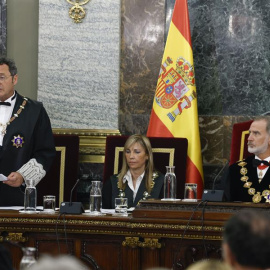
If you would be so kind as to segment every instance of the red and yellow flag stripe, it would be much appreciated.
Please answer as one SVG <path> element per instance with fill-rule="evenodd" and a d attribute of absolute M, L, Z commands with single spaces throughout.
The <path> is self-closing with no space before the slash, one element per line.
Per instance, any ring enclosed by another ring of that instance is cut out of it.
<path fill-rule="evenodd" d="M 193 53 L 191 40 L 187 0 L 176 0 L 174 10 L 166 43 L 159 76 L 148 129 L 147 136 L 152 137 L 183 137 L 188 139 L 188 152 L 186 178 L 186 183 L 196 183 L 198 187 L 198 197 L 201 197 L 203 189 L 203 175 L 199 129 L 197 102 L 196 87 L 194 78 L 193 57 Z"/>

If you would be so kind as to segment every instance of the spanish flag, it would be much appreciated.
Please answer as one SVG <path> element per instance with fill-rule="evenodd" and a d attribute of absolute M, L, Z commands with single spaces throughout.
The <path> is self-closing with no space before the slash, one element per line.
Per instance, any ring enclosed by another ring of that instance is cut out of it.
<path fill-rule="evenodd" d="M 152 137 L 184 137 L 188 139 L 188 150 L 186 180 L 187 183 L 197 183 L 198 198 L 201 198 L 203 189 L 203 175 L 198 116 L 197 100 L 193 59 L 193 52 L 192 48 L 189 21 L 188 7 L 187 0 L 176 0 L 163 57 L 158 79 L 150 120 L 148 129 L 147 136 Z"/>

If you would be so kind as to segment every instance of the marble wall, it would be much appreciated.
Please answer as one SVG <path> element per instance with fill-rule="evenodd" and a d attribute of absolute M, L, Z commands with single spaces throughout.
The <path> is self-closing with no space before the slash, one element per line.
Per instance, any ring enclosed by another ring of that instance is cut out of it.
<path fill-rule="evenodd" d="M 39 36 L 38 69 L 38 100 L 42 101 L 48 113 L 54 128 L 77 129 L 118 129 L 119 80 L 120 36 L 120 0 L 107 0 L 91 1 L 79 7 L 84 9 L 86 14 L 81 23 L 75 23 L 69 16 L 69 11 L 73 6 L 66 1 L 44 0 L 39 0 Z"/>
<path fill-rule="evenodd" d="M 6 8 L 7 8 L 6 4 L 6 0 L 2 0 L 1 2 L 0 0 L 0 53 L 1 55 L 6 54 L 6 49 L 7 35 L 6 37 L 7 31 L 7 17 Z"/>

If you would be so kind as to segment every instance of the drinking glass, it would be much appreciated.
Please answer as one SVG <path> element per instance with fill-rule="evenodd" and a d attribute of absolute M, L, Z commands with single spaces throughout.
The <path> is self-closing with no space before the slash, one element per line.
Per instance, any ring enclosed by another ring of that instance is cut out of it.
<path fill-rule="evenodd" d="M 46 195 L 44 196 L 43 197 L 43 212 L 46 213 L 54 213 L 55 211 L 55 207 L 56 197 L 53 195 Z"/>
<path fill-rule="evenodd" d="M 191 183 L 186 183 L 185 185 L 185 189 L 184 200 L 187 201 L 197 201 L 197 184 Z"/>
<path fill-rule="evenodd" d="M 101 181 L 93 181 L 91 182 L 90 197 L 90 214 L 93 215 L 101 215 L 102 201 L 102 185 Z"/>
<path fill-rule="evenodd" d="M 119 198 L 115 198 L 115 214 L 121 216 L 127 216 L 128 200 L 127 198 L 122 198 L 123 197 Z"/>
<path fill-rule="evenodd" d="M 23 256 L 20 262 L 20 270 L 26 270 L 30 268 L 30 267 L 36 263 L 35 255 L 36 249 L 37 248 L 32 247 L 26 247 L 22 248 L 23 252 Z"/>

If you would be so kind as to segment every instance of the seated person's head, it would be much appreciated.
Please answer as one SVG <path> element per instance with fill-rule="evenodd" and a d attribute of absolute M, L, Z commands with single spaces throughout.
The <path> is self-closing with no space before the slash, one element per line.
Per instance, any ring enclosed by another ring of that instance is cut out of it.
<path fill-rule="evenodd" d="M 223 262 L 217 260 L 211 259 L 209 260 L 202 260 L 194 263 L 190 265 L 187 269 L 188 270 L 231 270 L 230 266 Z"/>
<path fill-rule="evenodd" d="M 247 269 L 265 269 L 270 267 L 270 216 L 267 212 L 257 211 L 244 211 L 240 212 L 227 221 L 225 226 L 223 248 L 223 255 L 226 262 L 236 269 L 240 266 L 244 269 L 246 267 L 250 267 Z"/>
<path fill-rule="evenodd" d="M 151 144 L 149 140 L 146 136 L 136 134 L 129 137 L 124 145 L 123 162 L 122 168 L 119 174 L 119 187 L 122 188 L 124 184 L 123 183 L 123 178 L 129 169 L 131 174 L 136 172 L 136 175 L 140 175 L 145 171 L 146 188 L 149 193 L 151 190 L 153 180 L 152 179 L 154 169 L 152 149 Z"/>
<path fill-rule="evenodd" d="M 267 158 L 270 154 L 270 118 L 265 116 L 261 116 L 256 118 L 255 118 L 253 122 L 251 124 L 249 129 L 248 144 L 248 152 L 258 156 L 262 159 Z"/>
<path fill-rule="evenodd" d="M 122 171 L 126 171 L 125 172 L 129 169 L 134 170 L 134 169 L 138 170 L 141 169 L 142 173 L 145 169 L 146 171 L 150 170 L 148 169 L 153 170 L 153 157 L 151 144 L 148 138 L 142 135 L 131 135 L 127 140 L 124 146 L 123 163 Z"/>

